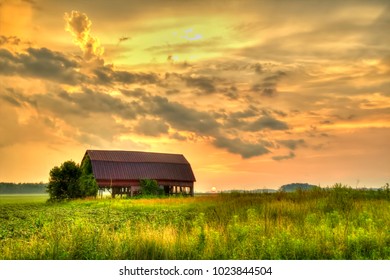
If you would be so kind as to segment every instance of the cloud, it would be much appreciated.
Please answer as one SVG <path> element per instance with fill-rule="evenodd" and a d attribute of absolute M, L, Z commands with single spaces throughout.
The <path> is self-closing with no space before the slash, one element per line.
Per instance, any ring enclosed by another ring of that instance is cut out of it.
<path fill-rule="evenodd" d="M 6 88 L 5 91 L 1 92 L 0 93 L 0 98 L 7 102 L 11 105 L 18 107 L 22 107 L 22 103 L 18 100 L 20 96 L 21 95 L 12 88 Z"/>
<path fill-rule="evenodd" d="M 258 114 L 258 110 L 253 106 L 250 106 L 245 110 L 244 111 L 232 112 L 230 115 L 231 118 L 234 119 L 248 118 L 256 116 Z"/>
<path fill-rule="evenodd" d="M 284 122 L 270 116 L 263 116 L 252 122 L 245 125 L 244 129 L 248 131 L 258 131 L 266 129 L 275 130 L 286 130 L 289 128 L 287 124 L 287 123 Z"/>
<path fill-rule="evenodd" d="M 181 141 L 187 140 L 187 137 L 184 136 L 177 132 L 174 133 L 170 135 L 170 138 L 175 139 Z"/>
<path fill-rule="evenodd" d="M 173 101 L 169 101 L 167 98 L 158 96 L 153 96 L 151 97 L 146 97 L 142 100 L 144 101 L 143 107 L 151 114 L 161 118 L 165 120 L 174 128 L 179 130 L 190 131 L 195 132 L 202 135 L 214 135 L 219 132 L 220 124 L 215 120 L 211 114 L 187 107 L 180 103 Z"/>
<path fill-rule="evenodd" d="M 6 96 L 0 96 L 0 98 L 9 103 L 12 105 L 19 107 L 21 107 L 21 103 L 16 99 L 13 97 L 9 95 L 4 95 Z"/>
<path fill-rule="evenodd" d="M 282 71 L 277 71 L 277 72 L 271 75 L 264 77 L 260 83 L 257 83 L 252 86 L 252 91 L 256 92 L 260 92 L 262 96 L 264 96 L 271 97 L 275 95 L 277 91 L 277 84 L 280 79 L 285 76 L 286 76 L 286 73 Z"/>
<path fill-rule="evenodd" d="M 295 157 L 295 154 L 292 152 L 291 151 L 288 155 L 280 156 L 275 156 L 271 158 L 274 160 L 279 161 L 284 160 L 291 159 Z"/>
<path fill-rule="evenodd" d="M 305 143 L 306 142 L 302 139 L 297 139 L 299 140 L 279 140 L 276 142 L 292 150 L 294 150 L 300 145 L 304 145 Z"/>
<path fill-rule="evenodd" d="M 169 89 L 167 90 L 166 91 L 166 95 L 175 95 L 180 93 L 180 90 L 176 89 Z"/>
<path fill-rule="evenodd" d="M 48 117 L 43 115 L 34 116 L 22 122 L 21 122 L 14 103 L 3 103 L 0 107 L 0 114 L 1 118 L 0 127 L 0 148 L 11 146 L 21 143 L 40 142 L 46 138 L 48 143 L 59 140 L 55 136 L 54 130 Z M 4 92 L 0 91 L 0 98 L 3 99 Z"/>
<path fill-rule="evenodd" d="M 28 48 L 25 53 L 16 53 L 14 54 L 5 49 L 0 49 L 0 74 L 7 75 L 18 75 L 51 80 L 66 84 L 78 84 L 87 78 L 82 74 L 78 72 L 79 65 L 77 62 L 66 57 L 62 54 L 58 52 L 54 52 L 46 48 Z"/>
<path fill-rule="evenodd" d="M 67 104 L 71 104 L 80 114 L 91 113 L 99 113 L 111 115 L 116 115 L 120 116 L 125 119 L 133 119 L 137 117 L 137 115 L 142 113 L 143 111 L 137 102 L 126 102 L 121 100 L 120 98 L 114 97 L 106 93 L 94 90 L 88 88 L 84 88 L 83 91 L 71 94 L 65 91 L 62 91 L 59 96 L 62 100 L 61 101 Z"/>
<path fill-rule="evenodd" d="M 225 91 L 225 95 L 231 99 L 234 100 L 238 98 L 239 94 L 238 95 L 238 90 L 236 86 L 233 85 L 231 86 L 226 90 Z"/>
<path fill-rule="evenodd" d="M 16 97 L 17 101 L 25 105 L 25 109 L 35 110 L 39 115 L 43 115 L 53 119 L 61 125 L 57 130 L 64 134 L 64 138 L 68 137 L 78 141 L 82 139 L 101 139 L 111 141 L 116 136 L 129 131 L 129 128 L 117 121 L 118 117 L 127 120 L 135 120 L 139 114 L 142 114 L 142 108 L 139 108 L 136 102 L 125 102 L 108 94 L 94 90 L 85 88 L 77 92 L 70 93 L 64 90 L 56 89 L 52 92 L 47 92 L 43 94 L 37 94 L 31 95 L 22 94 Z"/>
<path fill-rule="evenodd" d="M 213 143 L 216 147 L 223 148 L 227 150 L 232 153 L 241 155 L 244 158 L 249 158 L 266 154 L 270 152 L 263 144 L 259 143 L 246 143 L 241 140 L 242 139 L 236 138 L 231 139 L 224 137 L 221 136 L 216 138 L 213 142 Z"/>
<path fill-rule="evenodd" d="M 100 84 L 104 84 L 107 85 L 111 84 L 115 82 L 126 84 L 131 84 L 135 83 L 144 84 L 155 84 L 159 82 L 159 78 L 156 74 L 152 73 L 133 73 L 126 71 L 120 71 L 114 70 L 112 65 L 106 65 L 104 66 L 98 67 L 93 70 L 93 72 L 95 75 L 95 81 Z"/>
<path fill-rule="evenodd" d="M 144 50 L 150 52 L 154 55 L 167 55 L 167 57 L 172 54 L 185 54 L 193 52 L 195 53 L 206 52 L 214 52 L 218 48 L 224 48 L 220 37 L 212 37 L 212 38 L 193 41 L 189 41 L 182 43 L 170 44 L 158 45 L 149 47 Z"/>
<path fill-rule="evenodd" d="M 148 136 L 152 136 L 156 137 L 168 133 L 169 126 L 163 121 L 158 119 L 143 119 L 138 122 L 138 123 L 135 128 L 135 132 Z"/>
<path fill-rule="evenodd" d="M 139 98 L 149 95 L 149 94 L 145 89 L 141 88 L 136 88 L 132 90 L 121 89 L 122 94 L 128 97 Z"/>
<path fill-rule="evenodd" d="M 83 13 L 76 11 L 72 11 L 70 14 L 66 13 L 64 17 L 66 24 L 65 30 L 70 32 L 74 37 L 74 41 L 81 49 L 83 51 L 84 57 L 87 60 L 98 58 L 104 53 L 104 48 L 100 46 L 99 40 L 91 35 L 91 27 L 92 23 L 85 13 Z"/>
<path fill-rule="evenodd" d="M 182 77 L 182 79 L 186 82 L 187 86 L 197 88 L 201 90 L 205 93 L 214 93 L 216 90 L 215 86 L 212 79 L 211 78 L 200 76 L 202 77 Z"/>
<path fill-rule="evenodd" d="M 118 45 L 122 42 L 132 39 L 129 37 L 122 36 L 124 37 L 120 37 L 118 40 Z"/>
<path fill-rule="evenodd" d="M 16 36 L 8 36 L 0 35 L 0 46 L 5 45 L 19 45 L 21 43 L 21 39 Z"/>

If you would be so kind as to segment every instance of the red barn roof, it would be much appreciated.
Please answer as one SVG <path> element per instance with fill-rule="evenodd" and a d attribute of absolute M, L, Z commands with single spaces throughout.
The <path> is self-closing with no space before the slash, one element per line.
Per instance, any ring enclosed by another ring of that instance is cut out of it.
<path fill-rule="evenodd" d="M 162 185 L 166 184 L 171 185 L 175 184 L 179 185 L 187 183 L 193 184 L 195 177 L 189 163 L 183 155 L 179 154 L 153 153 L 149 152 L 129 151 L 97 150 L 87 150 L 84 158 L 89 157 L 92 165 L 92 171 L 97 181 L 100 186 L 115 185 L 127 185 L 136 183 L 141 179 L 155 179 Z"/>

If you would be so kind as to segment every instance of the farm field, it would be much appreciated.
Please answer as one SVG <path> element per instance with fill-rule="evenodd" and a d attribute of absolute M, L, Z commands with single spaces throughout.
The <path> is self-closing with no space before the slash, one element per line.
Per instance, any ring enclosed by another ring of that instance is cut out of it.
<path fill-rule="evenodd" d="M 49 198 L 50 197 L 46 194 L 8 194 L 4 195 L 0 195 L 0 205 L 9 204 L 22 204 L 29 203 L 27 204 L 36 203 L 41 203 L 46 202 Z"/>
<path fill-rule="evenodd" d="M 181 197 L 130 199 L 100 199 L 80 200 L 57 203 L 47 203 L 45 196 L 18 197 L 14 196 L 0 196 L 0 259 L 18 260 L 23 259 L 104 259 L 108 260 L 131 259 L 239 259 L 243 260 L 262 259 L 278 260 L 311 259 L 315 260 L 328 259 L 390 259 L 390 197 L 388 189 L 379 191 L 355 190 L 337 185 L 330 189 L 319 189 L 308 191 L 265 193 L 241 193 L 206 195 L 191 197 Z"/>

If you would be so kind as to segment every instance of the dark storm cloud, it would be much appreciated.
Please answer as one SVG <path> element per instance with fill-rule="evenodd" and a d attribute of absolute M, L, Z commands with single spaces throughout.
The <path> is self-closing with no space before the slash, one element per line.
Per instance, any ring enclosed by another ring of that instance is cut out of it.
<path fill-rule="evenodd" d="M 288 155 L 280 156 L 273 156 L 272 159 L 278 161 L 284 160 L 291 159 L 295 157 L 295 154 L 292 152 L 291 151 Z"/>
<path fill-rule="evenodd" d="M 225 149 L 234 154 L 238 154 L 242 156 L 244 158 L 249 158 L 262 155 L 269 153 L 269 151 L 263 144 L 255 143 L 256 144 L 250 143 L 246 143 L 241 140 L 242 139 L 237 138 L 231 139 L 225 137 L 219 136 L 221 137 L 217 137 L 213 143 L 216 147 Z"/>
<path fill-rule="evenodd" d="M 14 54 L 5 49 L 0 49 L 0 74 L 7 75 L 19 75 L 49 80 L 72 85 L 80 83 L 87 78 L 83 75 L 76 71 L 79 66 L 77 62 L 69 59 L 59 52 L 54 52 L 46 48 L 34 49 L 36 48 L 28 48 L 25 53 L 18 53 Z"/>

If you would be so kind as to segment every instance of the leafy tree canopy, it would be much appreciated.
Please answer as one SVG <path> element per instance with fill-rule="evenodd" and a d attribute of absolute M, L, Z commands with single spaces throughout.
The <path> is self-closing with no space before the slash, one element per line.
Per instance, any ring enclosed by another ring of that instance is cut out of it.
<path fill-rule="evenodd" d="M 63 163 L 59 166 L 54 167 L 50 170 L 50 174 L 49 183 L 47 187 L 47 191 L 49 194 L 51 200 L 61 200 L 68 199 L 81 198 L 89 196 L 96 196 L 98 190 L 98 186 L 95 179 L 92 174 L 87 174 L 83 171 L 87 169 L 81 169 L 80 166 L 73 161 L 70 160 Z"/>

